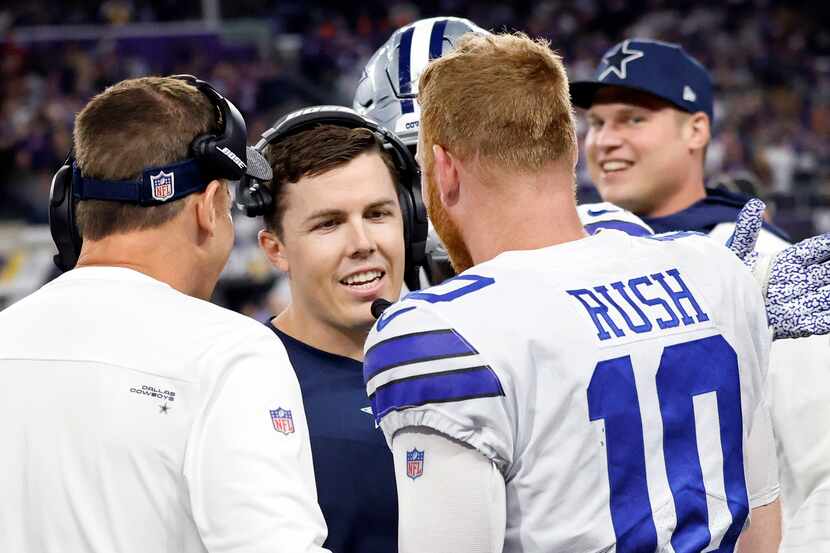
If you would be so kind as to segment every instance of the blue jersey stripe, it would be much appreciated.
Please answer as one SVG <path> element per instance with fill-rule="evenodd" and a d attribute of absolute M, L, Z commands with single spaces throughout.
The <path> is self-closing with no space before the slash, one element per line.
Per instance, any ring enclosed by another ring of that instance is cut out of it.
<path fill-rule="evenodd" d="M 477 398 L 501 396 L 505 395 L 500 381 L 490 366 L 480 366 L 471 368 L 414 376 L 390 382 L 377 388 L 370 398 L 373 412 L 378 423 L 390 411 L 434 403 L 458 401 Z"/>
<path fill-rule="evenodd" d="M 694 231 L 677 231 L 663 234 L 651 235 L 646 235 L 645 238 L 658 241 L 672 241 L 681 238 L 691 236 L 706 236 L 706 234 L 700 232 Z"/>
<path fill-rule="evenodd" d="M 584 225 L 585 231 L 592 235 L 595 234 L 598 230 L 605 229 L 610 229 L 622 231 L 632 236 L 645 236 L 654 234 L 642 226 L 632 222 L 619 220 L 607 220 L 605 221 L 600 221 Z"/>
<path fill-rule="evenodd" d="M 442 20 L 434 24 L 430 34 L 429 55 L 429 59 L 430 61 L 441 57 L 443 48 L 443 41 L 445 29 L 447 24 L 447 20 Z"/>
<path fill-rule="evenodd" d="M 411 93 L 411 52 L 412 40 L 415 29 L 413 26 L 402 34 L 399 49 L 399 63 L 398 70 L 399 92 L 402 97 Z M 414 112 L 414 105 L 411 99 L 405 98 L 401 100 L 401 109 L 403 114 Z"/>
<path fill-rule="evenodd" d="M 371 347 L 366 353 L 364 361 L 364 381 L 368 383 L 371 378 L 384 371 L 399 366 L 426 361 L 478 354 L 476 350 L 452 329 L 429 331 L 397 336 L 378 343 Z"/>

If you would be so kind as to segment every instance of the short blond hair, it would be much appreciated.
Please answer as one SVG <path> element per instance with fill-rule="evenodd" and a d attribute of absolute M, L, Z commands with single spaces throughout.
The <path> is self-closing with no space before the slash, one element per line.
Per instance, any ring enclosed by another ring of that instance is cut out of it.
<path fill-rule="evenodd" d="M 541 170 L 547 164 L 565 157 L 570 161 L 576 156 L 577 146 L 574 114 L 570 99 L 568 80 L 561 57 L 551 50 L 547 41 L 531 39 L 524 34 L 470 34 L 463 36 L 455 51 L 430 63 L 420 78 L 421 131 L 426 145 L 438 144 L 463 159 L 478 155 L 481 162 L 511 171 L 530 172 Z M 430 152 L 425 152 L 427 160 L 431 158 Z"/>

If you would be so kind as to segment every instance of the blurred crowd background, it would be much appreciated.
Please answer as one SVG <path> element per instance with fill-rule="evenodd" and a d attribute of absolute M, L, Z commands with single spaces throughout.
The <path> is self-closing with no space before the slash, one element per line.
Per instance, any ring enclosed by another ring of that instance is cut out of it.
<path fill-rule="evenodd" d="M 762 0 L 676 1 L 644 0 L 517 1 L 501 3 L 448 0 L 409 2 L 318 2 L 242 0 L 108 0 L 103 2 L 30 0 L 0 7 L 0 309 L 52 275 L 46 210 L 51 177 L 70 149 L 73 116 L 93 94 L 122 79 L 150 74 L 192 73 L 208 80 L 234 102 L 247 117 L 251 142 L 283 112 L 306 105 L 328 103 L 349 105 L 363 64 L 396 28 L 417 19 L 439 15 L 463 16 L 490 30 L 519 30 L 548 39 L 564 58 L 572 79 L 590 76 L 605 50 L 624 37 L 638 36 L 678 42 L 710 69 L 716 85 L 715 137 L 707 155 L 708 180 L 763 197 L 774 209 L 773 219 L 795 239 L 830 230 L 830 3 Z M 259 224 L 238 216 L 238 243 L 216 301 L 258 317 L 279 309 L 285 298 L 285 286 L 257 252 L 253 239 Z M 597 197 L 583 166 L 578 173 L 580 198 L 590 201 Z"/>

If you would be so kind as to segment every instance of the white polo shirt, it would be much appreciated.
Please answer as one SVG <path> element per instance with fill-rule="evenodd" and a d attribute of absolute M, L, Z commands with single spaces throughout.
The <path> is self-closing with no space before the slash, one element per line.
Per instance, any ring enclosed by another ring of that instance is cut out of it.
<path fill-rule="evenodd" d="M 298 383 L 282 345 L 263 324 L 189 296 L 144 274 L 124 268 L 90 267 L 71 270 L 0 314 L 0 551 L 17 553 L 80 552 L 158 553 L 319 551 L 327 530 L 317 502 L 307 427 Z"/>

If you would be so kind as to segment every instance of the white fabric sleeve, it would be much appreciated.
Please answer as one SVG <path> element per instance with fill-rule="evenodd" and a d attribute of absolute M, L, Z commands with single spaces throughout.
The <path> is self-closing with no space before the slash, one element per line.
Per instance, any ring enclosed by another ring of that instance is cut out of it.
<path fill-rule="evenodd" d="M 317 499 L 308 432 L 299 385 L 282 344 L 263 328 L 267 334 L 250 338 L 218 355 L 209 362 L 223 364 L 225 368 L 193 426 L 185 458 L 185 473 L 193 516 L 207 551 L 212 553 L 319 552 L 326 536 L 326 527 Z M 272 415 L 281 417 L 272 422 Z"/>
<path fill-rule="evenodd" d="M 750 508 L 754 508 L 769 504 L 778 499 L 780 492 L 776 447 L 769 408 L 764 396 L 755 411 L 751 428 L 746 444 L 745 458 L 747 459 L 746 476 L 749 495 Z"/>
<path fill-rule="evenodd" d="M 503 549 L 506 520 L 505 482 L 496 465 L 474 448 L 425 427 L 412 427 L 401 430 L 394 435 L 392 442 L 399 506 L 399 553 L 458 553 L 499 553 Z M 424 452 L 420 467 L 408 470 L 407 452 Z"/>

